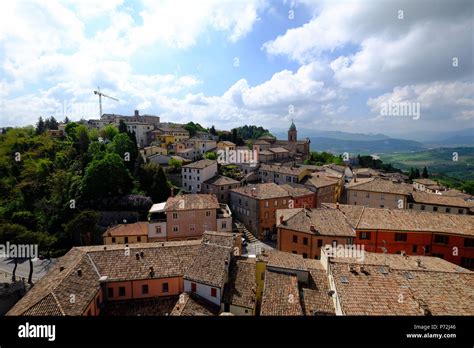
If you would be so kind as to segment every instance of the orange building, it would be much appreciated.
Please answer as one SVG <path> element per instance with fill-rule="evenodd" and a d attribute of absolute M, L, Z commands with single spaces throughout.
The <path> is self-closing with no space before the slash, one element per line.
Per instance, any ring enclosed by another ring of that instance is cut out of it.
<path fill-rule="evenodd" d="M 278 250 L 300 255 L 306 258 L 319 259 L 321 254 L 321 248 L 327 245 L 339 244 L 348 245 L 352 244 L 356 235 L 354 230 L 340 211 L 323 209 L 308 209 L 301 208 L 297 209 L 286 209 L 277 211 L 278 221 L 278 246 Z"/>
<path fill-rule="evenodd" d="M 104 245 L 117 244 L 123 244 L 144 243 L 148 242 L 148 222 L 135 222 L 137 223 L 125 224 L 120 224 L 110 228 L 102 235 Z"/>

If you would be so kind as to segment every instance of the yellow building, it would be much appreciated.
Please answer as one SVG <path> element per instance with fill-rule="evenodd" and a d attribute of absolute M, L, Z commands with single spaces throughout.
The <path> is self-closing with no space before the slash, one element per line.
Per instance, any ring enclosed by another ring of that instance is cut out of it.
<path fill-rule="evenodd" d="M 236 145 L 232 142 L 228 141 L 221 141 L 217 143 L 217 149 L 220 150 L 227 150 L 225 149 L 231 150 L 235 150 Z"/>
<path fill-rule="evenodd" d="M 144 243 L 148 242 L 148 222 L 138 222 L 130 224 L 120 224 L 108 229 L 102 236 L 104 245 L 119 244 L 123 244 Z"/>

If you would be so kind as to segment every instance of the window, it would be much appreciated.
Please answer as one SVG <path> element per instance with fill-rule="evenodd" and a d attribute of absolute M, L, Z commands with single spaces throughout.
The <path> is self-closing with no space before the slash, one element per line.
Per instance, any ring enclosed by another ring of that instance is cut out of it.
<path fill-rule="evenodd" d="M 137 238 L 137 242 L 141 242 L 141 238 L 139 235 Z"/>
<path fill-rule="evenodd" d="M 411 202 L 409 205 L 409 209 L 413 209 L 413 205 Z"/>
<path fill-rule="evenodd" d="M 125 237 L 124 240 L 124 241 L 127 245 L 128 241 L 128 237 Z"/>
<path fill-rule="evenodd" d="M 461 257 L 461 261 L 460 266 L 466 268 L 470 269 L 474 268 L 474 258 Z"/>
<path fill-rule="evenodd" d="M 383 200 L 385 200 L 384 194 L 381 194 L 381 195 L 380 199 Z"/>
<path fill-rule="evenodd" d="M 474 247 L 474 238 L 465 238 L 464 241 L 464 246 L 467 247 Z"/>
<path fill-rule="evenodd" d="M 293 243 L 297 243 L 298 241 L 298 236 L 297 235 L 293 235 L 292 239 Z"/>
<path fill-rule="evenodd" d="M 222 192 L 224 189 L 224 187 L 222 186 L 220 188 Z"/>
<path fill-rule="evenodd" d="M 226 229 L 227 225 L 226 222 L 222 222 L 221 224 L 221 228 L 223 229 Z"/>
<path fill-rule="evenodd" d="M 420 208 L 421 210 L 425 210 L 425 205 L 421 205 Z"/>
<path fill-rule="evenodd" d="M 323 240 L 322 239 L 318 239 L 317 244 L 318 247 L 321 247 L 323 242 Z"/>
<path fill-rule="evenodd" d="M 119 288 L 119 296 L 121 297 L 125 296 L 126 292 L 125 289 L 126 288 L 122 286 L 120 287 Z"/>
<path fill-rule="evenodd" d="M 178 226 L 174 226 L 173 228 L 173 232 L 178 232 L 179 231 L 179 227 Z"/>
<path fill-rule="evenodd" d="M 292 251 L 293 254 L 297 254 L 297 251 Z"/>
<path fill-rule="evenodd" d="M 463 209 L 458 209 L 458 214 L 463 214 Z"/>
<path fill-rule="evenodd" d="M 430 253 L 430 246 L 429 245 L 425 245 L 424 250 L 425 253 Z"/>
<path fill-rule="evenodd" d="M 269 206 L 269 202 L 267 201 L 265 201 L 265 207 L 268 208 Z"/>
<path fill-rule="evenodd" d="M 366 193 L 366 198 L 370 198 L 370 193 Z"/>
<path fill-rule="evenodd" d="M 395 233 L 395 241 L 401 241 L 406 242 L 407 240 L 407 234 L 405 233 Z"/>
<path fill-rule="evenodd" d="M 451 212 L 451 208 L 447 208 L 445 209 L 446 213 L 450 213 Z"/>
<path fill-rule="evenodd" d="M 115 243 L 116 242 L 116 238 L 114 237 L 112 237 L 112 243 Z"/>
<path fill-rule="evenodd" d="M 143 284 L 142 287 L 142 294 L 148 294 L 149 291 L 148 284 Z"/>
<path fill-rule="evenodd" d="M 359 239 L 364 240 L 370 240 L 371 238 L 371 232 L 361 232 L 359 238 Z"/>
<path fill-rule="evenodd" d="M 162 283 L 162 292 L 164 293 L 168 293 L 169 291 L 169 285 L 166 281 L 166 283 Z"/>
<path fill-rule="evenodd" d="M 211 212 L 210 211 L 206 211 L 206 217 L 210 217 L 211 216 Z"/>
<path fill-rule="evenodd" d="M 337 246 L 337 240 L 333 240 L 332 243 L 332 244 L 334 247 Z"/>
<path fill-rule="evenodd" d="M 306 237 L 303 238 L 303 243 L 304 245 L 308 245 L 308 238 Z"/>
<path fill-rule="evenodd" d="M 417 245 L 413 245 L 412 248 L 412 253 L 417 253 Z"/>
<path fill-rule="evenodd" d="M 444 235 L 439 235 L 435 234 L 434 239 L 434 243 L 441 244 L 448 244 L 449 238 L 448 236 Z"/>
<path fill-rule="evenodd" d="M 162 233 L 161 232 L 161 226 L 155 226 L 155 232 L 158 234 Z"/>
<path fill-rule="evenodd" d="M 191 283 L 191 292 L 196 292 L 196 283 Z"/>
<path fill-rule="evenodd" d="M 384 205 L 380 205 L 380 208 L 384 208 Z"/>
<path fill-rule="evenodd" d="M 217 289 L 215 288 L 211 288 L 211 296 L 213 297 L 217 297 Z"/>
<path fill-rule="evenodd" d="M 172 216 L 173 219 L 177 219 L 178 218 L 178 214 L 177 213 L 173 213 Z"/>
<path fill-rule="evenodd" d="M 112 288 L 107 288 L 107 295 L 109 298 L 113 298 L 114 296 L 114 289 Z"/>
<path fill-rule="evenodd" d="M 278 206 L 278 202 L 276 199 L 274 202 L 274 206 Z"/>
<path fill-rule="evenodd" d="M 192 223 L 189 227 L 190 232 L 194 232 L 195 230 L 195 225 L 193 224 Z"/>
<path fill-rule="evenodd" d="M 438 211 L 438 207 L 436 206 L 433 207 L 433 212 L 437 212 Z"/>
<path fill-rule="evenodd" d="M 307 253 L 303 253 L 303 258 L 307 258 Z"/>

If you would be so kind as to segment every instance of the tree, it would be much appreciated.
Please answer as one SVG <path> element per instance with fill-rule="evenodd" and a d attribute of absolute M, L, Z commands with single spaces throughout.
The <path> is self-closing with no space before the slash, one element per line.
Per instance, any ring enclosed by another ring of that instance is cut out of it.
<path fill-rule="evenodd" d="M 215 136 L 216 135 L 217 135 L 216 129 L 215 129 L 214 125 L 212 125 L 209 131 L 209 133 Z"/>
<path fill-rule="evenodd" d="M 19 237 L 28 231 L 25 227 L 17 224 L 13 224 L 7 223 L 3 224 L 3 222 L 0 226 L 0 242 L 5 245 L 8 241 L 11 244 L 19 244 Z M 13 257 L 14 263 L 14 267 L 12 273 L 12 281 L 16 281 L 16 271 L 18 263 L 18 259 L 19 259 L 18 255 L 14 255 L 17 257 Z"/>
<path fill-rule="evenodd" d="M 89 134 L 87 128 L 83 125 L 79 125 L 76 129 L 76 139 L 75 143 L 77 151 L 82 155 L 87 152 L 90 142 Z"/>
<path fill-rule="evenodd" d="M 128 131 L 127 127 L 124 121 L 122 119 L 119 121 L 119 125 L 118 129 L 119 133 L 127 133 Z"/>
<path fill-rule="evenodd" d="M 426 165 L 423 169 L 422 174 L 422 178 L 428 178 L 429 176 L 428 171 Z"/>
<path fill-rule="evenodd" d="M 63 123 L 67 125 L 70 121 L 68 117 L 66 116 L 64 120 L 63 119 Z"/>
<path fill-rule="evenodd" d="M 45 122 L 45 128 L 48 129 L 53 130 L 57 130 L 59 125 L 56 119 L 52 116 L 51 117 L 46 119 Z"/>
<path fill-rule="evenodd" d="M 40 116 L 36 125 L 36 133 L 37 135 L 42 134 L 44 133 L 46 129 L 45 124 L 42 117 Z"/>
<path fill-rule="evenodd" d="M 97 224 L 99 218 L 99 214 L 93 211 L 82 211 L 74 218 L 64 225 L 64 229 L 65 231 L 72 241 L 74 245 L 89 245 L 97 241 L 98 237 L 98 233 Z"/>
<path fill-rule="evenodd" d="M 124 164 L 123 160 L 116 153 L 107 153 L 102 159 L 93 161 L 87 165 L 81 185 L 81 198 L 88 200 L 98 200 L 109 197 L 113 197 L 128 194 L 131 190 L 133 186 L 133 179 L 130 173 Z"/>
<path fill-rule="evenodd" d="M 138 154 L 138 150 L 136 144 L 132 141 L 127 133 L 121 133 L 114 136 L 113 142 L 108 145 L 109 151 L 113 152 L 120 156 L 124 161 L 126 166 L 131 173 L 134 173 L 135 164 Z"/>
<path fill-rule="evenodd" d="M 182 162 L 174 158 L 171 158 L 167 164 L 173 168 L 173 171 L 177 172 L 181 170 L 182 166 Z"/>
<path fill-rule="evenodd" d="M 153 202 L 161 202 L 165 201 L 169 197 L 171 192 L 169 183 L 163 170 L 162 167 L 153 162 L 143 165 L 142 168 L 140 178 L 140 186 L 146 193 L 146 194 L 152 198 Z"/>
<path fill-rule="evenodd" d="M 34 232 L 26 230 L 18 236 L 18 244 L 37 245 L 38 247 L 38 252 L 41 254 L 49 254 L 52 246 L 56 242 L 56 238 L 46 233 L 42 232 Z M 29 270 L 28 283 L 30 284 L 32 283 L 33 267 L 33 261 L 32 263 L 33 256 L 39 256 L 37 255 L 29 255 L 28 259 L 29 265 Z"/>
<path fill-rule="evenodd" d="M 204 154 L 204 158 L 211 160 L 217 160 L 217 154 L 214 152 L 207 152 Z"/>
<path fill-rule="evenodd" d="M 420 178 L 420 172 L 418 168 L 416 168 L 415 171 L 415 178 Z"/>
<path fill-rule="evenodd" d="M 113 141 L 114 137 L 119 133 L 118 129 L 114 126 L 112 125 L 108 125 L 103 129 L 101 130 L 100 134 L 103 139 L 107 139 L 111 141 Z"/>

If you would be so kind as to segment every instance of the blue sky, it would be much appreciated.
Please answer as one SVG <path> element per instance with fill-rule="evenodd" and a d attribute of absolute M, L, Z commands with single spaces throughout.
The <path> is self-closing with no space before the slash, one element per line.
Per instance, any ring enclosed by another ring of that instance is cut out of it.
<path fill-rule="evenodd" d="M 258 124 L 277 132 L 286 130 L 292 118 L 305 134 L 318 130 L 338 130 L 357 133 L 367 132 L 406 137 L 422 133 L 464 129 L 474 124 L 473 43 L 473 3 L 468 1 L 322 1 L 212 0 L 192 1 L 54 0 L 46 2 L 24 0 L 0 3 L 0 126 L 18 126 L 35 123 L 39 116 L 76 119 L 98 117 L 98 101 L 92 92 L 99 84 L 104 93 L 120 98 L 119 102 L 104 100 L 104 112 L 130 114 L 137 108 L 143 114 L 159 114 L 164 121 L 179 122 L 193 121 L 223 129 L 246 124 Z M 418 118 L 410 109 L 402 116 L 381 114 L 386 105 L 406 106 L 419 105 L 421 112 Z"/>

